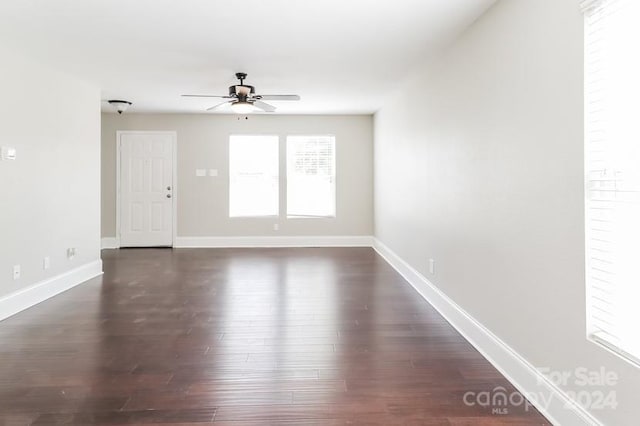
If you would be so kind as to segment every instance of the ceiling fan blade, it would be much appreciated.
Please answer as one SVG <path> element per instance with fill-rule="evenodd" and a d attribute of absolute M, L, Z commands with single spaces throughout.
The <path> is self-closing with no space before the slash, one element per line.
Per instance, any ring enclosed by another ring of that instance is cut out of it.
<path fill-rule="evenodd" d="M 298 101 L 300 100 L 300 96 L 296 95 L 262 95 L 258 97 L 262 100 L 270 100 L 289 101 Z"/>
<path fill-rule="evenodd" d="M 227 101 L 220 103 L 211 107 L 207 108 L 206 111 L 211 111 L 216 109 L 224 105 L 231 103 L 231 101 Z"/>
<path fill-rule="evenodd" d="M 209 98 L 232 98 L 231 96 L 225 95 L 213 95 L 195 94 L 183 94 L 182 97 L 190 97 Z"/>
<path fill-rule="evenodd" d="M 259 100 L 257 100 L 253 102 L 253 104 L 254 106 L 261 109 L 266 112 L 274 112 L 276 109 L 276 107 L 266 103 Z"/>

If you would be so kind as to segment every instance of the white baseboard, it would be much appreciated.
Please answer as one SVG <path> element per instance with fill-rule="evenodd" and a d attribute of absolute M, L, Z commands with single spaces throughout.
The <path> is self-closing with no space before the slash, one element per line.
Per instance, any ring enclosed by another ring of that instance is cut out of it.
<path fill-rule="evenodd" d="M 114 237 L 110 237 L 106 238 L 102 238 L 101 241 L 101 249 L 116 249 L 120 247 L 119 239 Z"/>
<path fill-rule="evenodd" d="M 369 236 L 252 236 L 250 237 L 177 237 L 174 247 L 179 248 L 208 248 L 275 247 L 372 247 L 373 237 Z"/>
<path fill-rule="evenodd" d="M 86 281 L 102 274 L 102 260 L 96 260 L 51 278 L 44 280 L 29 287 L 19 291 L 0 298 L 0 320 L 5 319 L 17 313 L 35 305 Z"/>
<path fill-rule="evenodd" d="M 264 248 L 275 247 L 372 247 L 373 243 L 373 236 L 238 236 L 230 236 L 228 237 L 176 237 L 174 248 L 243 248 L 260 247 Z M 118 238 L 111 237 L 101 238 L 101 249 L 116 249 L 120 247 Z"/>
<path fill-rule="evenodd" d="M 374 238 L 373 247 L 389 264 L 413 286 L 422 297 L 426 300 L 524 395 L 528 397 L 534 406 L 555 425 L 572 426 L 596 426 L 602 424 L 582 407 L 578 405 L 544 375 L 514 350 L 465 311 L 421 274 L 380 241 Z"/>

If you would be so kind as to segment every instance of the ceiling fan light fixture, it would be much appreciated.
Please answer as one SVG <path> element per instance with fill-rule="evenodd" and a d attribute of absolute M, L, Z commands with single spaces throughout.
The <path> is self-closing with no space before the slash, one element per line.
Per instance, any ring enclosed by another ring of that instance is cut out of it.
<path fill-rule="evenodd" d="M 256 111 L 256 109 L 253 105 L 252 103 L 245 101 L 239 101 L 232 103 L 231 106 L 232 111 L 238 114 L 245 114 L 250 113 Z"/>
<path fill-rule="evenodd" d="M 184 97 L 209 98 L 220 98 L 228 100 L 205 109 L 208 111 L 213 111 L 223 106 L 229 106 L 232 112 L 239 114 L 248 114 L 254 112 L 263 112 L 272 113 L 276 111 L 276 107 L 267 103 L 263 102 L 264 100 L 283 101 L 299 101 L 301 96 L 295 95 L 260 95 L 256 94 L 254 86 L 243 84 L 248 74 L 244 73 L 236 73 L 236 78 L 240 80 L 240 84 L 233 85 L 229 87 L 228 95 L 185 94 L 181 95 Z"/>
<path fill-rule="evenodd" d="M 122 100 L 108 100 L 108 103 L 114 107 L 118 113 L 119 114 L 121 114 L 127 110 L 132 103 L 128 101 Z"/>

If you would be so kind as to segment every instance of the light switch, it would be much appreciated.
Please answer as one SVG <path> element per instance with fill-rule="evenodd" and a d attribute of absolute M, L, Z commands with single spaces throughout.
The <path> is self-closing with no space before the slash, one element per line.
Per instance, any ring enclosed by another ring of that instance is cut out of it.
<path fill-rule="evenodd" d="M 218 175 L 218 170 L 216 169 L 209 169 L 209 176 L 213 177 L 217 177 Z"/>
<path fill-rule="evenodd" d="M 16 150 L 16 149 L 11 147 L 3 146 L 1 149 L 1 156 L 2 160 L 15 160 L 17 155 Z"/>
<path fill-rule="evenodd" d="M 206 169 L 196 169 L 196 176 L 199 177 L 205 177 L 206 175 Z"/>

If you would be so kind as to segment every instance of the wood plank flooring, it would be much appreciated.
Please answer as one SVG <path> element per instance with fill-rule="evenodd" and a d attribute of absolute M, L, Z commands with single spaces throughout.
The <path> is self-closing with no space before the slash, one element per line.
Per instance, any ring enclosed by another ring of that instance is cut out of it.
<path fill-rule="evenodd" d="M 508 393 L 516 390 L 385 262 L 370 248 L 313 248 L 307 249 L 136 249 L 103 251 L 105 275 L 75 288 L 0 323 L 0 425 L 117 424 L 214 424 L 220 426 L 287 425 L 325 426 L 360 425 L 540 425 L 549 424 L 534 408 L 523 405 L 499 407 L 509 414 L 492 414 L 492 407 L 464 404 L 466 392 L 492 392 L 500 386 Z"/>

